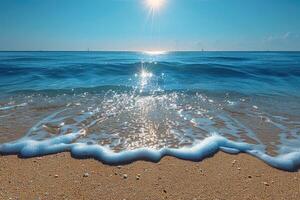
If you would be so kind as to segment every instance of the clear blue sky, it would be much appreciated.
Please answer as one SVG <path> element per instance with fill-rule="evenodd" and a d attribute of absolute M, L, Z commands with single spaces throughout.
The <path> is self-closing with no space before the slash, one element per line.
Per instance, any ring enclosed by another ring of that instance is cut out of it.
<path fill-rule="evenodd" d="M 156 11 L 153 18 L 149 17 L 149 7 L 145 5 L 145 0 L 0 0 L 0 50 L 85 50 L 89 49 L 94 50 L 199 50 L 203 49 L 208 50 L 300 50 L 300 0 L 166 0 L 165 4 L 162 9 Z"/>

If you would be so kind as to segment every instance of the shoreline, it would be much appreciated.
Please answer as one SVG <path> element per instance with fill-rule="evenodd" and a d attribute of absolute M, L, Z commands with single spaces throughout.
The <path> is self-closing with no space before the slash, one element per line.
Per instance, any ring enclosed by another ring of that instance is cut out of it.
<path fill-rule="evenodd" d="M 154 163 L 143 161 L 139 161 L 123 166 L 113 166 L 105 165 L 98 161 L 91 159 L 75 159 L 71 157 L 69 153 L 63 153 L 41 157 L 25 159 L 21 159 L 14 155 L 4 156 L 0 156 L 0 180 L 1 184 L 0 193 L 0 199 L 122 199 L 209 199 L 300 199 L 300 171 L 296 172 L 288 172 L 275 169 L 258 159 L 246 154 L 232 155 L 220 152 L 211 157 L 199 162 L 194 162 L 181 160 L 171 157 L 165 157 L 158 163 Z"/>

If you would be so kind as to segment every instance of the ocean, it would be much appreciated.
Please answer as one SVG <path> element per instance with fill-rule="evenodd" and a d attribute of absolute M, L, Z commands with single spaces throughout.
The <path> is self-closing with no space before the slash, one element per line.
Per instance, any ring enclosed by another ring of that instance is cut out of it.
<path fill-rule="evenodd" d="M 164 156 L 172 156 L 186 160 L 199 161 L 219 151 L 223 151 L 231 154 L 246 153 L 255 156 L 272 166 L 281 169 L 291 171 L 299 169 L 300 165 L 300 52 L 0 52 L 0 154 L 16 154 L 25 158 L 65 152 L 70 152 L 75 158 L 94 158 L 104 163 L 114 165 L 132 162 L 138 160 L 158 161 Z"/>

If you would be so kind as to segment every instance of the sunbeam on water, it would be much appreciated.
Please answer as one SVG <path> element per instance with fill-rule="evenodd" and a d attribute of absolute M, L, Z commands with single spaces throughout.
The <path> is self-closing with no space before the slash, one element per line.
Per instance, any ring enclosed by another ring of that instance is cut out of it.
<path fill-rule="evenodd" d="M 86 60 L 85 54 L 76 54 L 62 60 L 60 53 L 44 54 L 54 60 L 49 60 L 47 69 L 40 70 L 40 63 L 35 59 L 24 66 L 22 73 L 24 83 L 18 82 L 12 85 L 6 83 L 17 81 L 19 67 L 9 69 L 10 76 L 1 75 L 2 93 L 0 104 L 0 152 L 4 154 L 18 154 L 25 157 L 29 157 L 68 151 L 75 157 L 93 157 L 105 163 L 112 164 L 128 163 L 139 159 L 156 161 L 167 155 L 189 160 L 200 160 L 220 150 L 230 153 L 244 152 L 256 156 L 272 166 L 286 170 L 298 170 L 300 163 L 300 113 L 294 108 L 299 108 L 299 96 L 295 96 L 294 89 L 288 82 L 281 87 L 270 84 L 268 79 L 282 80 L 283 75 L 279 66 L 266 78 L 266 69 L 261 75 L 260 65 L 249 68 L 244 68 L 245 59 L 258 62 L 260 54 L 253 57 L 251 55 L 234 53 L 223 57 L 215 53 L 207 55 L 196 53 L 174 53 L 151 55 L 143 53 L 122 53 L 89 55 L 89 60 L 96 60 L 98 64 L 90 63 L 74 65 L 74 58 L 79 64 Z M 296 69 L 289 68 L 284 73 L 293 73 L 289 80 L 293 83 L 300 81 Z M 0 55 L 0 63 L 11 62 L 5 60 L 5 54 Z M 24 79 L 32 80 L 32 72 L 38 78 L 33 83 Z M 238 88 L 236 82 L 243 76 L 243 81 Z M 233 63 L 241 67 L 233 67 L 227 63 Z M 290 54 L 283 54 L 285 60 Z M 33 53 L 32 57 L 41 56 Z M 62 65 L 57 69 L 57 62 Z M 131 59 L 122 59 L 124 56 Z M 262 55 L 265 60 L 267 55 Z M 12 63 L 18 64 L 17 60 Z"/>
<path fill-rule="evenodd" d="M 139 74 L 135 74 L 135 76 L 139 78 L 139 86 L 140 92 L 143 92 L 145 87 L 148 85 L 151 80 L 153 76 L 153 74 L 152 73 L 147 71 L 144 69 L 143 68 Z"/>

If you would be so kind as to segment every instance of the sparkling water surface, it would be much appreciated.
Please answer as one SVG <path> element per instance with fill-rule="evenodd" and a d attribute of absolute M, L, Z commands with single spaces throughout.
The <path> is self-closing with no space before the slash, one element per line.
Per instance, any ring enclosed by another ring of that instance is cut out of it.
<path fill-rule="evenodd" d="M 137 52 L 0 52 L 0 144 L 0 152 L 17 154 L 27 157 L 69 151 L 75 156 L 84 156 L 93 157 L 108 163 L 115 163 L 143 159 L 156 161 L 166 154 L 189 160 L 197 160 L 221 149 L 229 153 L 245 152 L 258 157 L 275 167 L 290 170 L 300 167 L 300 52 L 159 52 L 155 53 Z"/>

